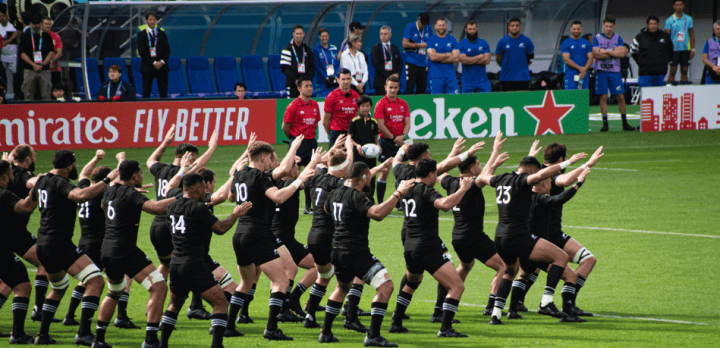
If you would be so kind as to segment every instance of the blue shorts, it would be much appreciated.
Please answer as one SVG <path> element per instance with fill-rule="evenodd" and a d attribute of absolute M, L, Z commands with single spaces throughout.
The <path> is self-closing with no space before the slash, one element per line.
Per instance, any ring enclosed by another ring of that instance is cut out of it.
<path fill-rule="evenodd" d="M 639 87 L 660 87 L 665 85 L 664 80 L 665 76 L 663 75 L 641 75 L 643 76 L 639 76 L 638 83 Z"/>
<path fill-rule="evenodd" d="M 595 88 L 595 94 L 600 95 L 607 94 L 608 90 L 610 91 L 610 95 L 615 95 L 624 94 L 624 90 L 622 78 L 620 72 L 611 72 L 599 71 L 596 73 Z"/>
<path fill-rule="evenodd" d="M 720 80 L 714 80 L 709 76 L 707 76 L 705 80 L 705 84 L 707 85 L 711 85 L 720 84 Z"/>
<path fill-rule="evenodd" d="M 585 90 L 589 89 L 589 76 L 590 75 L 586 74 L 585 78 L 581 80 L 582 82 L 582 87 L 578 89 L 579 83 L 580 82 L 575 82 L 574 79 L 575 74 L 567 74 L 565 75 L 564 84 L 564 89 L 567 90 L 575 90 L 580 89 Z"/>
<path fill-rule="evenodd" d="M 491 85 L 489 81 L 482 81 L 484 82 L 473 84 L 463 84 L 462 88 L 462 92 L 463 94 L 468 93 L 487 93 L 491 92 Z"/>
<path fill-rule="evenodd" d="M 429 79 L 430 83 L 431 94 L 435 95 L 440 94 L 459 94 L 459 87 L 457 79 L 455 76 L 450 77 L 445 77 L 435 78 Z"/>

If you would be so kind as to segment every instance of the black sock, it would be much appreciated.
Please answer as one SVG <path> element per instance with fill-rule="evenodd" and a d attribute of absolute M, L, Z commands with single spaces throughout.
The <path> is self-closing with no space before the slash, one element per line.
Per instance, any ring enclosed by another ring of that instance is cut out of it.
<path fill-rule="evenodd" d="M 307 186 L 304 190 L 305 196 L 305 209 L 311 210 L 311 197 L 310 190 Z M 316 168 L 311 168 L 314 169 Z"/>
<path fill-rule="evenodd" d="M 561 293 L 563 301 L 563 307 L 562 311 L 569 314 L 572 310 L 574 306 L 575 300 L 574 300 L 576 295 L 575 290 L 576 284 L 566 282 L 562 289 Z"/>
<path fill-rule="evenodd" d="M 627 124 L 627 118 L 626 114 L 621 114 L 621 117 L 623 124 Z"/>
<path fill-rule="evenodd" d="M 608 117 L 607 115 L 603 115 L 602 117 L 603 125 L 606 126 L 608 125 Z"/>
<path fill-rule="evenodd" d="M 443 315 L 443 305 L 448 293 L 447 289 L 439 283 L 438 284 L 437 291 L 437 295 L 436 302 L 434 308 L 434 312 L 433 316 L 437 317 Z"/>
<path fill-rule="evenodd" d="M 192 294 L 190 306 L 189 307 L 191 310 L 198 309 L 202 308 L 202 299 L 200 295 L 193 292 Z"/>
<path fill-rule="evenodd" d="M 13 336 L 17 338 L 25 334 L 24 326 L 27 313 L 29 306 L 29 297 L 15 297 L 12 302 L 13 324 L 12 332 Z"/>
<path fill-rule="evenodd" d="M 246 299 L 247 295 L 241 292 L 235 291 L 231 298 L 230 303 L 228 315 L 228 327 L 227 325 L 228 330 L 235 329 L 235 321 L 238 314 L 244 306 Z"/>
<path fill-rule="evenodd" d="M 400 290 L 399 295 L 398 293 L 396 308 L 395 307 L 394 324 L 402 327 L 402 321 L 405 313 L 410 304 L 413 295 Z"/>
<path fill-rule="evenodd" d="M 128 319 L 127 310 L 127 309 L 129 298 L 130 293 L 128 291 L 124 291 L 117 304 L 118 312 L 117 318 L 120 319 Z"/>
<path fill-rule="evenodd" d="M 223 291 L 224 297 L 225 295 L 226 300 L 228 303 L 229 304 L 231 300 L 232 296 L 232 293 L 225 291 Z"/>
<path fill-rule="evenodd" d="M 178 313 L 176 313 L 166 310 L 163 315 L 162 319 L 161 328 L 161 347 L 168 347 L 168 342 L 177 322 Z"/>
<path fill-rule="evenodd" d="M 254 296 L 256 289 L 256 283 L 254 283 L 251 288 L 249 292 L 246 296 L 245 302 L 241 310 L 241 314 L 247 316 L 249 316 L 249 311 L 248 313 L 250 303 L 254 300 Z"/>
<path fill-rule="evenodd" d="M 294 301 L 298 301 L 307 289 L 302 283 L 297 283 L 291 294 L 290 299 L 290 300 Z"/>
<path fill-rule="evenodd" d="M 294 283 L 294 280 L 289 280 L 289 284 L 285 294 L 285 296 L 283 300 L 283 306 L 281 312 L 283 312 L 283 313 L 288 310 L 290 297 L 293 287 Z"/>
<path fill-rule="evenodd" d="M 547 281 L 544 294 L 550 294 L 547 292 L 552 292 L 553 295 L 555 290 L 561 278 L 564 271 L 564 267 L 558 266 L 553 264 L 548 272 Z"/>
<path fill-rule="evenodd" d="M 509 309 L 508 311 L 517 312 L 517 307 L 520 302 L 520 298 L 524 298 L 525 291 L 526 287 L 526 282 L 521 279 L 512 282 L 511 299 Z"/>
<path fill-rule="evenodd" d="M 496 295 L 491 293 L 489 296 L 488 302 L 486 306 L 486 309 L 490 310 L 494 307 L 495 297 Z"/>
<path fill-rule="evenodd" d="M 95 313 L 98 309 L 99 305 L 99 297 L 95 296 L 84 296 L 81 307 L 81 314 L 80 327 L 78 331 L 78 335 L 83 336 L 92 334 L 91 331 L 91 323 L 93 319 Z"/>
<path fill-rule="evenodd" d="M 529 291 L 532 286 L 536 281 L 539 275 L 539 271 L 534 271 L 536 272 L 532 273 L 528 280 L 527 279 L 526 284 L 525 291 L 523 292 L 521 297 L 519 297 L 519 303 L 524 304 L 526 295 Z"/>
<path fill-rule="evenodd" d="M 369 338 L 377 338 L 380 334 L 380 330 L 382 322 L 386 313 L 387 308 L 389 303 L 376 302 L 372 302 L 371 307 L 371 323 L 369 333 Z"/>
<path fill-rule="evenodd" d="M 98 320 L 96 324 L 96 332 L 95 341 L 100 342 L 105 342 L 105 336 L 109 323 L 110 322 L 103 322 Z"/>
<path fill-rule="evenodd" d="M 212 343 L 212 347 L 220 347 L 222 346 L 224 334 L 228 323 L 227 321 L 228 317 L 227 314 L 212 314 L 212 327 L 214 331 L 213 336 Z"/>
<path fill-rule="evenodd" d="M 404 288 L 408 281 L 407 277 L 407 273 L 405 272 L 403 275 L 402 279 L 401 279 L 399 291 L 403 291 Z"/>
<path fill-rule="evenodd" d="M 578 274 L 577 279 L 575 286 L 576 291 L 575 292 L 576 296 L 584 285 L 587 278 L 583 276 Z"/>
<path fill-rule="evenodd" d="M 270 331 L 275 331 L 277 328 L 277 317 L 280 312 L 282 308 L 285 296 L 285 293 L 281 292 L 274 292 L 270 294 L 269 303 L 269 315 L 266 328 Z"/>
<path fill-rule="evenodd" d="M 9 298 L 3 294 L 0 293 L 0 308 L 2 308 L 2 307 L 7 300 Z"/>
<path fill-rule="evenodd" d="M 457 311 L 458 310 L 459 300 L 450 298 L 445 298 L 443 305 L 443 320 L 442 322 L 441 331 L 446 331 L 452 329 L 452 322 Z"/>
<path fill-rule="evenodd" d="M 153 344 L 157 342 L 158 341 L 157 334 L 157 333 L 159 329 L 159 323 L 147 323 L 146 329 L 146 333 L 145 342 L 149 344 Z"/>
<path fill-rule="evenodd" d="M 498 292 L 495 297 L 495 302 L 494 307 L 501 310 L 504 309 L 507 297 L 510 293 L 512 285 L 512 281 L 504 278 L 502 278 L 499 283 Z"/>
<path fill-rule="evenodd" d="M 35 280 L 35 310 L 39 312 L 43 311 L 43 306 L 48 289 L 49 285 L 48 277 L 43 275 L 36 275 Z"/>
<path fill-rule="evenodd" d="M 359 303 L 362 295 L 363 288 L 363 284 L 353 284 L 347 296 L 347 320 L 357 320 L 358 308 Z"/>
<path fill-rule="evenodd" d="M 86 288 L 78 284 L 73 291 L 69 304 L 68 311 L 65 318 L 74 318 L 76 310 L 82 301 L 83 296 L 85 292 Z"/>
<path fill-rule="evenodd" d="M 316 320 L 315 317 L 318 305 L 319 305 L 326 292 L 326 286 L 319 285 L 318 283 L 315 283 L 311 289 L 310 294 L 308 300 L 308 307 L 307 314 L 310 315 L 312 320 Z"/>
<path fill-rule="evenodd" d="M 384 196 L 386 189 L 386 180 L 377 179 L 377 200 L 378 204 L 381 204 L 384 200 Z"/>
<path fill-rule="evenodd" d="M 342 302 L 333 301 L 329 299 L 326 305 L 326 311 L 323 328 L 322 329 L 322 333 L 326 335 L 332 335 L 332 327 L 334 319 L 341 313 Z"/>
<path fill-rule="evenodd" d="M 45 299 L 42 308 L 42 316 L 39 334 L 45 336 L 49 334 L 49 328 L 51 324 L 60 301 L 49 299 Z"/>

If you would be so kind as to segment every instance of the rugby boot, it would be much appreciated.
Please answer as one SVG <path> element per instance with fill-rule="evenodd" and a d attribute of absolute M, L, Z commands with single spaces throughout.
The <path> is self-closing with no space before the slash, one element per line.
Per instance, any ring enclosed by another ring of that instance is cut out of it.
<path fill-rule="evenodd" d="M 321 332 L 319 338 L 319 343 L 335 343 L 340 341 L 333 335 L 332 334 L 326 335 Z"/>
<path fill-rule="evenodd" d="M 523 317 L 519 314 L 517 312 L 511 311 L 507 314 L 508 319 L 523 319 Z"/>
<path fill-rule="evenodd" d="M 345 319 L 343 323 L 343 327 L 348 330 L 351 330 L 362 333 L 368 333 L 369 331 L 370 330 L 366 327 L 358 320 L 351 321 L 347 319 Z"/>
<path fill-rule="evenodd" d="M 565 313 L 558 310 L 553 301 L 544 306 L 540 306 L 538 310 L 538 314 L 551 316 L 557 318 L 561 318 L 569 316 Z"/>
<path fill-rule="evenodd" d="M 403 326 L 392 323 L 389 330 L 389 333 L 408 333 L 409 331 L 408 329 Z"/>
<path fill-rule="evenodd" d="M 379 335 L 379 336 L 375 338 L 371 338 L 368 336 L 365 337 L 364 342 L 364 346 L 388 347 L 398 347 L 398 345 L 394 343 L 392 343 L 388 341 L 383 337 Z"/>
<path fill-rule="evenodd" d="M 9 344 L 13 345 L 14 344 L 24 345 L 27 344 L 33 344 L 34 342 L 33 338 L 26 334 L 21 335 L 23 336 L 17 337 L 11 336 L 9 340 Z"/>
<path fill-rule="evenodd" d="M 453 329 L 448 329 L 450 330 L 442 331 L 438 331 L 437 336 L 438 337 L 454 337 L 456 338 L 469 337 L 466 335 L 458 332 Z"/>
<path fill-rule="evenodd" d="M 211 320 L 213 315 L 208 312 L 208 311 L 201 307 L 202 308 L 191 309 L 189 308 L 187 312 L 187 317 L 190 319 L 207 320 Z"/>
<path fill-rule="evenodd" d="M 114 326 L 121 329 L 141 329 L 140 327 L 131 322 L 130 318 L 116 318 L 114 322 Z"/>
<path fill-rule="evenodd" d="M 283 330 L 277 329 L 273 331 L 270 331 L 266 329 L 265 328 L 263 336 L 266 339 L 271 340 L 275 340 L 290 341 L 294 338 L 284 335 L 282 331 Z"/>
<path fill-rule="evenodd" d="M 77 345 L 81 345 L 91 347 L 95 338 L 94 335 L 90 334 L 88 335 L 81 336 L 76 334 L 74 342 Z"/>

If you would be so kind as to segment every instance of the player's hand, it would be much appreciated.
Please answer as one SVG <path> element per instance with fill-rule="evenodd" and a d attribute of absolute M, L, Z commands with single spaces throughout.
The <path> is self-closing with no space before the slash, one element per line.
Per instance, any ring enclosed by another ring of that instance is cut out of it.
<path fill-rule="evenodd" d="M 233 213 L 234 214 L 239 217 L 240 216 L 244 216 L 252 207 L 252 203 L 248 201 L 241 204 L 235 206 Z"/>
<path fill-rule="evenodd" d="M 313 162 L 318 163 L 324 155 L 326 153 L 322 151 L 322 147 L 318 147 L 312 151 L 311 162 Z"/>
<path fill-rule="evenodd" d="M 250 148 L 253 143 L 257 140 L 257 136 L 255 132 L 251 132 L 251 134 L 248 143 L 248 148 Z"/>
<path fill-rule="evenodd" d="M 95 157 L 99 160 L 101 160 L 105 158 L 105 154 L 104 150 L 97 150 L 96 153 Z"/>
<path fill-rule="evenodd" d="M 336 140 L 334 146 L 333 144 L 333 149 L 338 149 L 344 146 L 345 141 L 347 137 L 345 134 L 341 134 Z"/>
<path fill-rule="evenodd" d="M 598 160 L 604 156 L 603 150 L 603 146 L 600 146 L 593 154 L 588 162 L 584 163 L 586 167 L 590 168 L 597 164 Z"/>
<path fill-rule="evenodd" d="M 300 174 L 298 178 L 300 180 L 303 182 L 304 182 L 315 174 L 315 169 L 313 168 L 305 167 L 305 168 Z"/>
<path fill-rule="evenodd" d="M 469 190 L 474 183 L 474 182 L 473 178 L 469 177 L 464 177 L 460 178 L 460 185 L 459 189 L 465 191 Z"/>
<path fill-rule="evenodd" d="M 415 185 L 416 181 L 416 179 L 411 179 L 413 180 L 406 180 L 401 183 L 398 187 L 397 192 L 398 192 L 403 196 L 408 192 L 410 188 L 411 188 Z"/>
<path fill-rule="evenodd" d="M 194 162 L 192 158 L 192 154 L 190 152 L 186 152 L 183 156 L 181 160 L 181 167 L 184 172 L 188 171 L 194 166 Z"/>
<path fill-rule="evenodd" d="M 542 147 L 538 147 L 540 140 L 535 140 L 532 145 L 530 150 L 528 156 L 536 157 L 539 152 L 541 151 Z"/>
<path fill-rule="evenodd" d="M 407 154 L 408 149 L 409 151 L 410 144 L 403 144 L 400 148 L 400 150 L 406 153 Z"/>
<path fill-rule="evenodd" d="M 481 142 L 476 143 L 470 147 L 468 154 L 470 156 L 474 155 L 475 153 L 476 152 L 482 149 L 485 144 L 485 142 L 483 141 L 479 141 Z"/>
<path fill-rule="evenodd" d="M 570 160 L 571 164 L 575 164 L 577 162 L 581 159 L 583 159 L 587 157 L 587 154 L 585 153 L 579 153 L 574 155 L 570 158 Z"/>
<path fill-rule="evenodd" d="M 295 149 L 295 151 L 299 148 L 302 142 L 305 138 L 304 135 L 300 134 L 294 139 L 291 145 L 291 148 Z"/>
<path fill-rule="evenodd" d="M 136 191 L 142 193 L 148 193 L 150 192 L 146 189 L 141 187 L 142 188 L 135 188 Z"/>
<path fill-rule="evenodd" d="M 586 176 L 590 173 L 590 169 L 588 168 L 587 168 L 578 176 L 577 181 L 581 183 L 584 183 Z"/>
<path fill-rule="evenodd" d="M 118 163 L 121 163 L 125 161 L 126 157 L 126 153 L 125 152 L 121 152 L 117 154 L 116 153 L 116 158 L 118 161 Z"/>
<path fill-rule="evenodd" d="M 503 139 L 503 132 L 501 131 L 499 131 L 496 136 L 494 142 L 494 150 L 495 148 L 498 152 L 502 147 L 503 143 L 507 140 L 507 138 Z"/>
<path fill-rule="evenodd" d="M 401 146 L 405 145 L 404 144 L 404 136 L 403 139 L 399 139 L 400 136 L 395 136 L 393 139 L 393 141 L 396 145 Z"/>
<path fill-rule="evenodd" d="M 457 139 L 452 148 L 451 153 L 454 155 L 458 155 L 466 148 L 462 145 L 464 144 L 466 140 L 465 139 L 461 137 L 462 138 Z"/>
<path fill-rule="evenodd" d="M 175 139 L 175 124 L 172 124 L 165 137 L 163 142 L 168 145 Z"/>
<path fill-rule="evenodd" d="M 217 149 L 218 139 L 217 131 L 214 131 L 208 143 L 209 148 L 212 149 Z"/>
<path fill-rule="evenodd" d="M 361 155 L 364 155 L 364 153 L 362 149 L 362 146 L 358 144 L 356 147 L 356 151 Z"/>
<path fill-rule="evenodd" d="M 10 157 L 8 152 L 3 152 L 2 155 L 2 160 L 5 161 L 10 162 Z"/>
<path fill-rule="evenodd" d="M 495 161 L 492 165 L 494 168 L 498 168 L 499 167 L 503 164 L 509 159 L 509 154 L 506 152 L 499 155 L 498 156 Z"/>

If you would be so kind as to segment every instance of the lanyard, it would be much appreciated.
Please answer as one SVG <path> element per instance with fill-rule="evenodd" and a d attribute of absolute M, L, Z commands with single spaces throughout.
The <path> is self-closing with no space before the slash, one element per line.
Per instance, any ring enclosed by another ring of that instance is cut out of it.
<path fill-rule="evenodd" d="M 31 39 L 33 50 L 34 51 L 36 51 L 36 49 L 34 41 L 34 34 L 30 34 L 32 35 L 32 41 Z M 39 46 L 40 50 L 42 50 L 42 32 L 40 35 Z"/>
<path fill-rule="evenodd" d="M 354 58 L 353 56 L 353 62 L 357 69 L 356 71 L 356 75 L 361 73 L 361 70 L 362 66 L 359 57 L 358 51 L 356 51 L 356 54 Z M 351 56 L 352 58 L 352 53 Z M 349 51 L 348 53 L 350 53 Z"/>
<path fill-rule="evenodd" d="M 122 81 L 119 81 L 119 84 L 115 94 L 115 96 L 120 96 L 121 94 Z M 108 86 L 107 94 L 107 98 L 110 99 L 110 91 L 112 87 L 112 81 Z"/>
<path fill-rule="evenodd" d="M 152 29 L 148 28 L 147 32 L 149 44 L 149 47 L 157 46 L 157 34 L 151 36 L 150 31 L 155 31 Z M 154 38 L 154 43 L 153 40 L 153 36 Z"/>
<path fill-rule="evenodd" d="M 684 33 L 686 31 L 687 21 L 687 15 L 683 15 L 683 27 L 682 32 Z M 676 15 L 672 15 L 675 17 L 675 21 L 678 21 L 679 19 Z"/>
<path fill-rule="evenodd" d="M 300 61 L 297 54 L 295 50 L 295 45 L 293 44 L 291 44 L 295 57 L 297 64 L 300 64 Z M 304 64 L 305 57 L 305 53 L 304 46 L 302 48 L 303 62 Z"/>
<path fill-rule="evenodd" d="M 321 51 L 323 55 L 323 57 L 325 61 L 326 66 L 329 65 L 330 65 L 327 59 L 327 54 L 324 47 L 323 48 L 321 44 Z M 331 54 L 331 61 L 333 64 L 334 66 L 334 58 Z M 328 49 L 329 51 L 329 46 Z M 297 55 L 296 58 L 297 60 Z M 294 50 L 294 47 L 293 48 Z"/>
<path fill-rule="evenodd" d="M 388 60 L 386 53 L 387 55 L 386 48 L 386 47 L 384 43 L 381 43 L 381 44 L 383 48 L 383 52 L 384 60 L 388 61 L 386 60 Z M 391 57 L 392 59 L 392 56 Z"/>
<path fill-rule="evenodd" d="M 420 43 L 424 43 L 424 35 L 425 27 L 421 28 L 423 29 L 418 29 L 420 37 Z"/>

